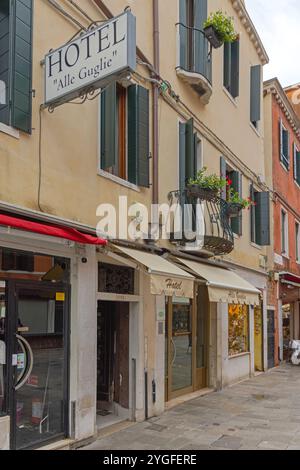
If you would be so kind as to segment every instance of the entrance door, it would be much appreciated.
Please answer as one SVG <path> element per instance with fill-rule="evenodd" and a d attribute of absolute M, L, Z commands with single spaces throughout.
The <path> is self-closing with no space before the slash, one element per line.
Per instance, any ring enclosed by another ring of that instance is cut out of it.
<path fill-rule="evenodd" d="M 193 310 L 190 299 L 183 299 L 175 298 L 174 300 L 170 299 L 167 304 L 167 310 L 168 312 L 166 326 L 166 344 L 167 348 L 166 355 L 167 362 L 166 367 L 166 397 L 167 401 L 183 394 L 189 393 L 193 391 L 194 377 L 195 335 L 194 331 Z"/>
<path fill-rule="evenodd" d="M 17 449 L 37 447 L 46 441 L 54 440 L 59 437 L 66 437 L 68 432 L 68 313 L 69 289 L 64 285 L 45 283 L 32 283 L 24 281 L 22 282 L 9 282 L 8 295 L 9 347 L 9 356 L 11 360 L 9 365 L 10 401 L 9 406 L 11 418 L 11 449 Z"/>
<path fill-rule="evenodd" d="M 260 372 L 264 370 L 263 361 L 263 321 L 262 306 L 256 306 L 254 310 L 254 342 L 255 364 L 255 370 Z"/>
<path fill-rule="evenodd" d="M 275 367 L 275 312 L 272 310 L 268 310 L 268 323 L 267 327 L 268 335 L 268 367 L 269 369 Z"/>

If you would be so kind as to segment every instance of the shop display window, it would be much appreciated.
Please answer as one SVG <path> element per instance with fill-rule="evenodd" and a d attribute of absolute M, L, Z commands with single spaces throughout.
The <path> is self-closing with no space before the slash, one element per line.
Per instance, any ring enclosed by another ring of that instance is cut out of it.
<path fill-rule="evenodd" d="M 228 343 L 230 357 L 244 353 L 249 352 L 249 307 L 245 305 L 238 305 L 230 304 L 228 308 L 228 335 L 229 345 Z"/>

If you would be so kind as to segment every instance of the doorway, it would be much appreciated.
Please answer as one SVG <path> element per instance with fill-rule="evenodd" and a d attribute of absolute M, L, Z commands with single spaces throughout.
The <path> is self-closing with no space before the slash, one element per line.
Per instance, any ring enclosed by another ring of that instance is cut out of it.
<path fill-rule="evenodd" d="M 268 322 L 267 326 L 268 342 L 268 369 L 274 368 L 275 366 L 275 311 L 273 310 L 268 310 L 267 316 Z"/>
<path fill-rule="evenodd" d="M 107 301 L 99 301 L 97 315 L 97 425 L 101 427 L 108 425 L 128 417 L 129 399 L 129 303 Z"/>
<path fill-rule="evenodd" d="M 165 351 L 165 399 L 168 401 L 175 398 L 201 389 L 207 387 L 207 349 L 208 327 L 208 311 L 209 305 L 208 301 L 207 290 L 204 286 L 199 286 L 194 300 L 183 298 L 167 298 L 166 306 Z"/>
<path fill-rule="evenodd" d="M 8 363 L 7 372 L 7 381 L 10 392 L 8 398 L 8 407 L 11 419 L 11 449 L 21 449 L 38 447 L 43 443 L 68 436 L 68 421 L 69 345 L 69 287 L 64 284 L 55 284 L 46 282 L 18 281 L 8 281 L 7 350 Z"/>
<path fill-rule="evenodd" d="M 259 372 L 263 372 L 264 368 L 263 359 L 263 341 L 264 337 L 263 332 L 263 306 L 261 305 L 259 306 L 255 306 L 254 311 L 254 355 L 255 371 Z"/>

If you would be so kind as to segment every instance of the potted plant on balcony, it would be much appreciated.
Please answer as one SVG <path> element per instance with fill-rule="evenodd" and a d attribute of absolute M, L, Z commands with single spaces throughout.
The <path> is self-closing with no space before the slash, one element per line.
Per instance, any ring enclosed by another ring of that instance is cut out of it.
<path fill-rule="evenodd" d="M 188 195 L 195 198 L 210 201 L 216 200 L 220 195 L 220 191 L 225 187 L 227 183 L 226 179 L 218 176 L 216 174 L 206 175 L 207 167 L 203 167 L 197 174 L 196 178 L 194 179 L 191 178 L 188 182 L 187 187 Z"/>
<path fill-rule="evenodd" d="M 250 199 L 252 198 L 243 199 L 239 194 L 239 193 L 232 188 L 230 188 L 228 192 L 227 207 L 227 215 L 231 218 L 237 217 L 243 209 L 250 209 L 251 206 L 255 205 L 255 202 Z"/>
<path fill-rule="evenodd" d="M 216 12 L 211 14 L 208 18 L 204 23 L 204 34 L 210 43 L 214 48 L 218 48 L 222 46 L 225 42 L 234 42 L 237 37 L 234 27 L 233 18 L 226 15 L 220 10 Z"/>

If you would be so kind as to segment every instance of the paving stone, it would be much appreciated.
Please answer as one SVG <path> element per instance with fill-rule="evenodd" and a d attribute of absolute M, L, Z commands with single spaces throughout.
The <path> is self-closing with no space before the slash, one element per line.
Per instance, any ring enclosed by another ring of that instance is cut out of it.
<path fill-rule="evenodd" d="M 242 446 L 242 439 L 236 437 L 228 436 L 222 436 L 221 438 L 216 441 L 212 444 L 212 447 L 220 447 L 224 449 L 237 450 Z"/>

